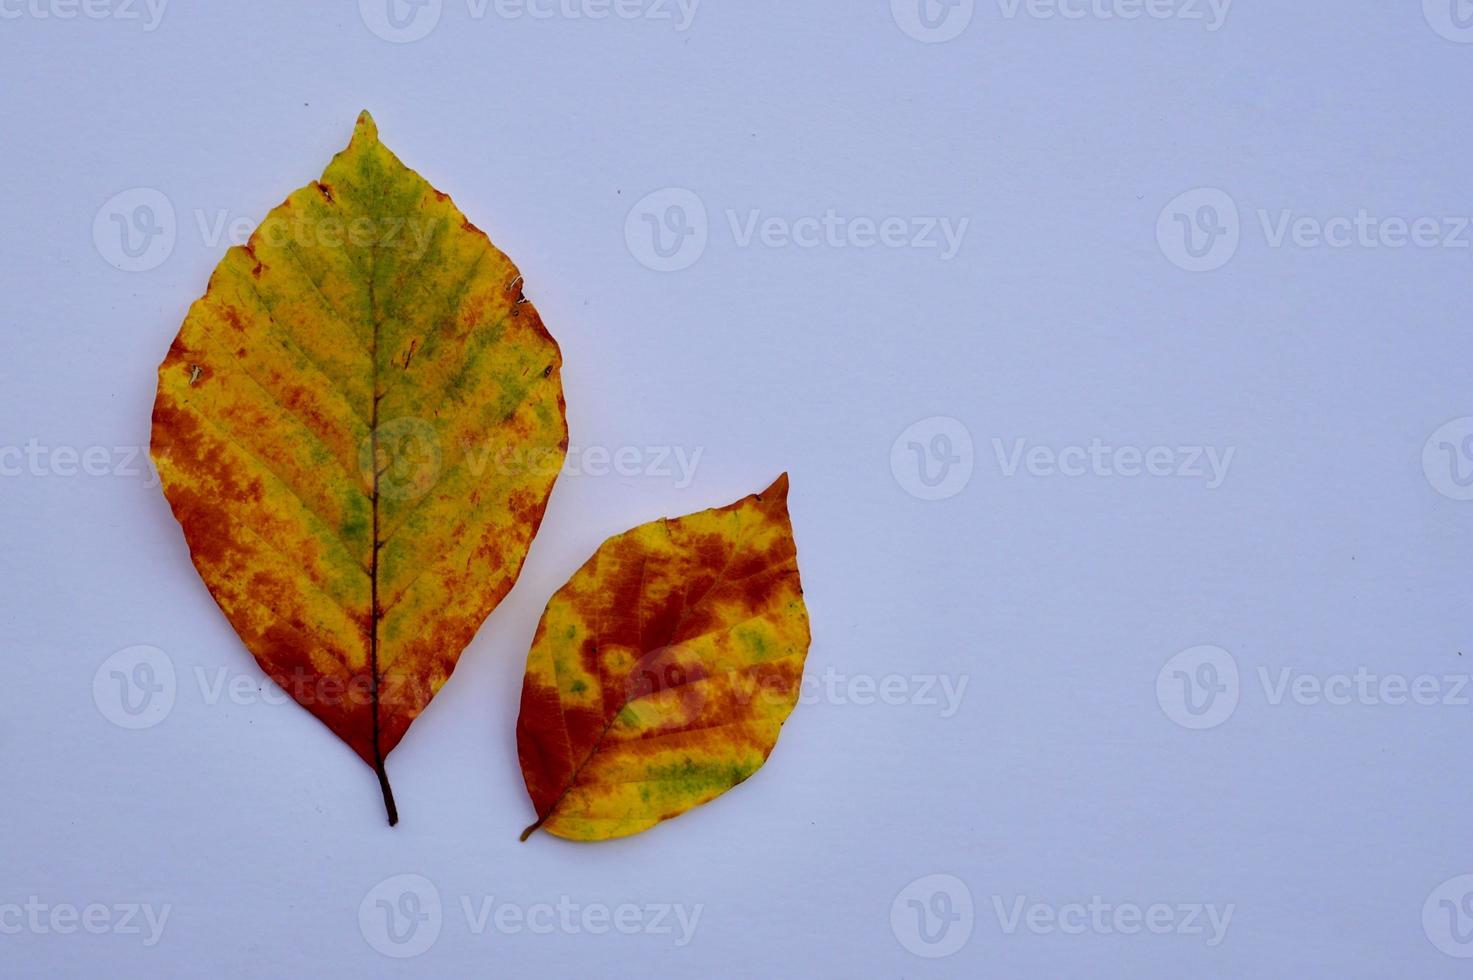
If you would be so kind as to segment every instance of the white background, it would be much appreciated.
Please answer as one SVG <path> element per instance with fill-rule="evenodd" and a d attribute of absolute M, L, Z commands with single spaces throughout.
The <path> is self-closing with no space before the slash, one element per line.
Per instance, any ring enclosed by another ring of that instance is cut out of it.
<path fill-rule="evenodd" d="M 372 3 L 170 3 L 154 27 L 142 6 L 65 20 L 66 0 L 2 0 L 0 24 L 0 533 L 1 974 L 86 976 L 673 976 L 1461 976 L 1473 906 L 1454 877 L 1471 872 L 1468 693 L 1450 679 L 1473 668 L 1468 612 L 1473 503 L 1455 499 L 1473 463 L 1454 420 L 1473 415 L 1468 311 L 1473 231 L 1444 247 L 1272 242 L 1282 216 L 1436 219 L 1449 235 L 1473 212 L 1469 102 L 1473 49 L 1445 1 L 1240 3 L 1218 24 L 1206 0 L 1165 19 L 1104 17 L 1130 0 L 1070 18 L 986 0 L 927 33 L 906 3 L 705 2 L 692 19 L 512 18 L 447 0 L 427 37 L 398 44 Z M 302 708 L 209 694 L 217 678 L 261 677 L 197 577 L 162 495 L 125 448 L 146 445 L 157 363 L 229 241 L 207 234 L 220 215 L 254 220 L 321 171 L 367 106 L 390 147 L 444 191 L 514 259 L 562 352 L 573 446 L 699 448 L 696 477 L 575 473 L 560 480 L 520 582 L 465 652 L 456 675 L 389 760 L 403 823 L 387 828 L 372 773 Z M 516 834 L 531 818 L 512 737 L 524 655 L 545 600 L 605 537 L 642 521 L 730 502 L 786 470 L 813 633 L 808 690 L 765 769 L 721 800 L 632 839 L 590 846 Z M 473 931 L 460 905 L 701 905 L 695 934 Z M 742 243 L 728 219 L 823 217 L 968 220 L 961 249 Z M 1058 913 L 1096 896 L 1113 907 L 1210 903 L 1233 914 L 1217 945 L 1204 917 L 1183 935 L 1005 928 L 1018 897 Z M 359 926 L 359 905 L 396 874 L 424 875 L 443 901 L 439 938 L 416 958 L 384 957 Z M 1032 447 L 1209 447 L 1233 454 L 1226 477 L 1122 475 L 1109 457 L 1071 476 L 1007 459 Z M 706 249 L 688 268 L 662 273 L 642 265 L 636 201 L 670 187 L 691 190 L 708 214 Z M 106 660 L 140 643 L 162 650 L 178 679 L 173 709 L 141 731 L 109 721 Z M 175 240 L 146 271 L 122 271 L 108 201 L 131 188 L 153 188 L 172 209 Z M 145 903 L 170 914 L 157 944 L 125 931 L 62 934 L 4 911 L 33 900 L 49 907 Z M 1236 707 L 1206 731 L 1185 727 L 1176 654 L 1200 646 L 1241 678 Z M 1375 685 L 1338 705 L 1273 693 L 1284 672 L 1335 688 L 1334 675 L 1437 679 L 1439 704 L 1386 704 Z M 1220 191 L 1215 227 L 1239 230 L 1194 273 L 1176 215 L 1197 221 L 1201 187 Z M 929 456 L 935 433 L 951 434 L 948 498 L 928 501 L 910 440 Z M 105 476 L 72 475 L 57 458 L 17 455 L 32 440 L 40 449 L 105 447 Z M 976 915 L 928 947 L 914 908 L 958 911 L 969 895 Z M 926 694 L 926 677 L 968 685 L 954 714 Z M 899 704 L 865 703 L 863 684 L 905 676 Z"/>

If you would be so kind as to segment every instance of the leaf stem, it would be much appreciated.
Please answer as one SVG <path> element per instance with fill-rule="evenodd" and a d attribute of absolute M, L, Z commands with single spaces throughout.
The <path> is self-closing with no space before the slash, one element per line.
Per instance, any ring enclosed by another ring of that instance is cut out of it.
<path fill-rule="evenodd" d="M 376 760 L 375 769 L 379 782 L 388 818 L 388 823 L 392 827 L 397 824 L 399 817 L 393 794 L 387 775 L 383 759 L 379 756 Z"/>
<path fill-rule="evenodd" d="M 524 842 L 535 832 L 542 826 L 546 818 L 540 818 L 534 823 L 526 828 L 521 834 L 519 840 Z"/>

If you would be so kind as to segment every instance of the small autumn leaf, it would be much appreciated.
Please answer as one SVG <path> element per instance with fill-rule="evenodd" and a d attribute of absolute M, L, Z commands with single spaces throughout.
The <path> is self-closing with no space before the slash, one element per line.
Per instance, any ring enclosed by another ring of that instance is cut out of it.
<path fill-rule="evenodd" d="M 385 148 L 365 111 L 349 143 L 322 175 L 269 213 L 245 246 L 230 248 L 187 316 L 160 370 L 152 433 L 152 455 L 201 577 L 243 641 L 272 679 L 349 744 L 378 774 L 391 825 L 398 820 L 383 761 L 454 669 L 461 651 L 516 580 L 568 447 L 558 347 L 522 294 L 519 271 L 450 201 Z"/>
<path fill-rule="evenodd" d="M 540 829 L 573 840 L 600 840 L 632 835 L 717 797 L 762 767 L 798 697 L 810 635 L 787 506 L 788 480 L 785 473 L 768 489 L 725 507 L 643 525 L 607 540 L 548 603 L 529 652 L 517 732 L 520 763 L 538 819 L 521 837 Z"/>

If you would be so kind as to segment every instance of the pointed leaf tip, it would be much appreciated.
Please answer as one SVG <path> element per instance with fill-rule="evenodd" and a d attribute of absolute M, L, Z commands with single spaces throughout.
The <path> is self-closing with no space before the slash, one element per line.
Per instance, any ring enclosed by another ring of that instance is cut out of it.
<path fill-rule="evenodd" d="M 378 130 L 375 121 L 367 109 L 360 111 L 355 124 L 355 136 L 360 134 L 372 139 L 377 140 L 378 136 Z"/>
<path fill-rule="evenodd" d="M 786 500 L 789 488 L 789 475 L 785 470 L 774 480 L 772 484 L 758 495 L 763 501 L 773 497 L 780 502 Z"/>

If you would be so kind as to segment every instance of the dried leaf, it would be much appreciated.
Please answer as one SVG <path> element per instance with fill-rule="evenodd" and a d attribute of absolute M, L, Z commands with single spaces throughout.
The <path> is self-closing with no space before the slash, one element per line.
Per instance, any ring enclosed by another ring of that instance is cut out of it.
<path fill-rule="evenodd" d="M 539 828 L 568 839 L 599 840 L 632 835 L 712 799 L 749 777 L 764 763 L 797 699 L 810 636 L 787 505 L 788 481 L 785 473 L 768 489 L 725 507 L 642 525 L 606 541 L 548 604 L 529 652 L 518 726 L 518 747 L 523 774 L 538 817 L 523 839 Z"/>
<path fill-rule="evenodd" d="M 382 761 L 450 675 L 463 648 L 516 580 L 568 445 L 557 346 L 522 293 L 518 270 L 450 201 L 385 148 L 365 111 L 348 146 L 322 175 L 269 213 L 245 246 L 230 248 L 187 317 L 160 370 L 152 433 L 152 455 L 201 577 L 243 641 L 272 679 L 340 736 L 378 773 L 391 825 L 398 819 Z"/>

